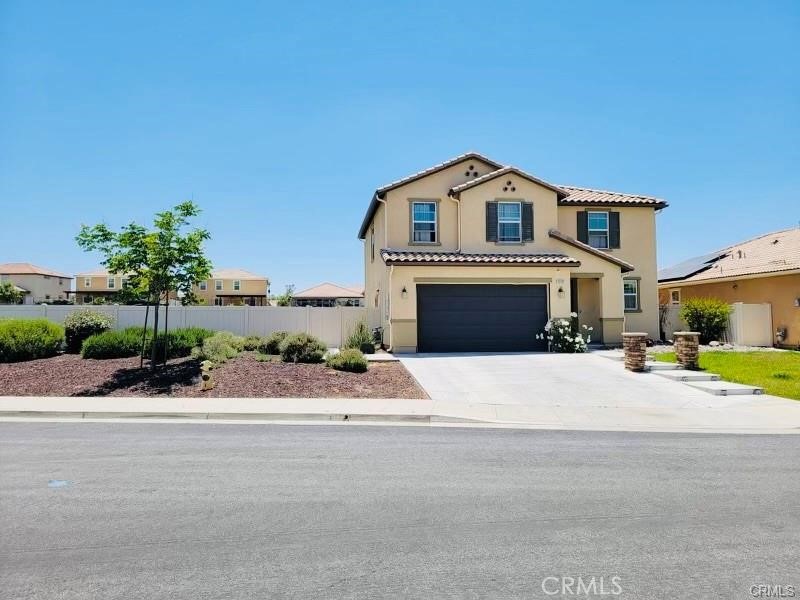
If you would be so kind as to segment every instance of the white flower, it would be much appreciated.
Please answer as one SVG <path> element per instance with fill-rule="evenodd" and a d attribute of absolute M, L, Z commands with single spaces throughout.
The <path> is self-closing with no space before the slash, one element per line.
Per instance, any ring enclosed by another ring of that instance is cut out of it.
<path fill-rule="evenodd" d="M 552 326 L 552 322 L 550 321 L 548 321 L 545 326 L 544 329 L 544 330 L 549 332 L 551 330 Z"/>
<path fill-rule="evenodd" d="M 576 318 L 578 316 L 576 312 L 571 312 L 570 315 L 571 317 Z"/>

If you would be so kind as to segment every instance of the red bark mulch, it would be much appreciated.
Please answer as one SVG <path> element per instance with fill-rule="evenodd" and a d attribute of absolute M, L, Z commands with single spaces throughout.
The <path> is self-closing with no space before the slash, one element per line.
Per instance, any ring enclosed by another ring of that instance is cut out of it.
<path fill-rule="evenodd" d="M 258 362 L 253 353 L 244 353 L 213 371 L 214 389 L 204 392 L 200 389 L 200 371 L 198 362 L 188 358 L 171 360 L 152 377 L 146 363 L 144 369 L 139 369 L 139 358 L 99 360 L 83 359 L 78 355 L 65 354 L 52 358 L 13 363 L 0 364 L 0 395 L 81 396 L 166 396 L 189 397 L 338 397 L 361 398 L 428 398 L 425 393 L 400 362 L 371 363 L 367 373 L 352 373 L 336 371 L 321 364 L 290 364 L 278 362 Z"/>

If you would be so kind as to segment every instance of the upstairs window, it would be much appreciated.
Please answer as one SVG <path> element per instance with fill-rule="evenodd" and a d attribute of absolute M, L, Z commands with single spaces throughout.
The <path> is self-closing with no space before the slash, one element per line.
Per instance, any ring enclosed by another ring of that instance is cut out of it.
<path fill-rule="evenodd" d="M 89 287 L 91 287 L 91 278 L 87 277 L 85 278 L 84 279 L 84 286 L 88 288 Z"/>
<path fill-rule="evenodd" d="M 431 244 L 438 242 L 437 221 L 437 202 L 412 202 L 412 243 Z"/>
<path fill-rule="evenodd" d="M 639 311 L 639 281 L 635 279 L 625 279 L 623 283 L 624 307 L 625 311 Z"/>
<path fill-rule="evenodd" d="M 107 288 L 110 289 L 115 289 L 116 285 L 116 282 L 114 277 L 108 277 L 107 280 Z"/>
<path fill-rule="evenodd" d="M 672 289 L 674 290 L 670 290 L 670 296 L 671 304 L 675 305 L 679 305 L 681 302 L 681 290 L 679 289 Z"/>
<path fill-rule="evenodd" d="M 498 228 L 498 242 L 522 242 L 522 214 L 520 202 L 498 202 L 497 206 Z"/>
<path fill-rule="evenodd" d="M 215 290 L 218 291 L 222 291 L 223 289 L 223 281 L 221 280 L 215 280 Z"/>
<path fill-rule="evenodd" d="M 198 286 L 200 291 L 206 291 L 207 289 L 207 282 L 205 281 L 200 281 Z"/>
<path fill-rule="evenodd" d="M 609 212 L 588 212 L 588 242 L 590 246 L 599 249 L 609 249 Z"/>
<path fill-rule="evenodd" d="M 241 285 L 241 284 L 240 280 L 234 280 L 233 283 L 233 290 L 236 291 L 240 291 Z"/>

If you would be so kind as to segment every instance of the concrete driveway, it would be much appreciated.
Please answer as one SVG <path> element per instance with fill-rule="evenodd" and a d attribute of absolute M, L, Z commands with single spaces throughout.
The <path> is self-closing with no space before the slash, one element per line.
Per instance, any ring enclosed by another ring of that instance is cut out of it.
<path fill-rule="evenodd" d="M 498 419 L 536 422 L 544 426 L 559 426 L 581 428 L 727 429 L 740 431 L 754 429 L 800 429 L 800 402 L 769 396 L 716 396 L 655 374 L 626 372 L 621 362 L 593 353 L 579 354 L 517 353 L 477 354 L 423 354 L 401 355 L 401 361 L 427 392 L 432 399 L 457 411 L 459 405 L 484 405 L 495 411 Z"/>

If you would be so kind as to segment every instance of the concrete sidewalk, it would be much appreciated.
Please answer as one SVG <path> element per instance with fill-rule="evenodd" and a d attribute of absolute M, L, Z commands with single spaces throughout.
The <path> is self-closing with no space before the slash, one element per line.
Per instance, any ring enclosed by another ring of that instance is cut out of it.
<path fill-rule="evenodd" d="M 535 406 L 443 401 L 439 400 L 307 398 L 138 398 L 102 397 L 0 397 L 0 420 L 56 419 L 85 420 L 108 419 L 263 422 L 348 422 L 443 426 L 475 426 L 578 430 L 664 431 L 762 433 L 800 433 L 800 403 L 769 396 L 729 400 L 724 406 L 637 407 L 633 406 Z"/>

